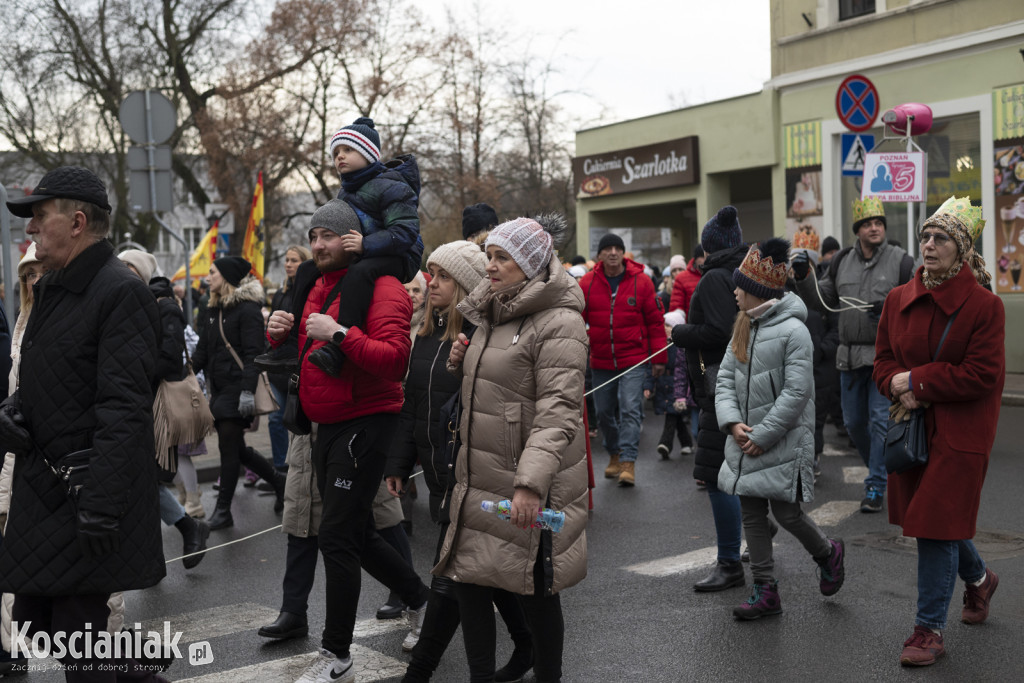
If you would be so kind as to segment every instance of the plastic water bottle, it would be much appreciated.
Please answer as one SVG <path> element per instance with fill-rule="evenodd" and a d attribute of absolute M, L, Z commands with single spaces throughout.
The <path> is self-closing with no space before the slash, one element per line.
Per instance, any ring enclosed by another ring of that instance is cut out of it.
<path fill-rule="evenodd" d="M 565 521 L 565 513 L 549 509 L 550 508 L 542 508 L 537 514 L 536 521 L 534 526 L 557 533 L 562 529 Z M 483 501 L 480 507 L 486 512 L 496 513 L 501 519 L 508 521 L 511 517 L 511 502 L 508 498 L 500 501 Z"/>

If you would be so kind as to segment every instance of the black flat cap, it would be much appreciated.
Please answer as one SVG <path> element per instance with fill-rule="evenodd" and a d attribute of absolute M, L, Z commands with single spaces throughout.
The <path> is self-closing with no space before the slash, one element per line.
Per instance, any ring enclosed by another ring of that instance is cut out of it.
<path fill-rule="evenodd" d="M 79 200 L 94 204 L 107 212 L 111 211 L 105 186 L 98 176 L 88 169 L 74 166 L 64 166 L 52 170 L 45 174 L 31 194 L 6 201 L 7 207 L 13 215 L 25 218 L 32 217 L 32 205 L 38 202 L 59 198 Z"/>

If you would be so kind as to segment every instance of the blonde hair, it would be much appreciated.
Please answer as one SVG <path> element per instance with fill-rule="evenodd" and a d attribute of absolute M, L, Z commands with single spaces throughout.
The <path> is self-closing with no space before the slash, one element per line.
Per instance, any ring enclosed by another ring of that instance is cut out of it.
<path fill-rule="evenodd" d="M 734 355 L 739 362 L 746 364 L 748 361 L 748 347 L 750 334 L 751 318 L 746 312 L 741 310 L 737 314 L 733 327 L 731 346 Z"/>
<path fill-rule="evenodd" d="M 285 252 L 285 255 L 293 251 L 297 253 L 303 262 L 312 258 L 311 250 L 303 246 L 293 244 L 288 247 Z M 279 291 L 287 292 L 289 288 L 287 275 Z"/>
<path fill-rule="evenodd" d="M 441 338 L 442 341 L 456 341 L 462 329 L 464 319 L 462 313 L 457 310 L 457 306 L 467 295 L 467 291 L 452 277 L 455 290 L 451 301 L 442 313 L 446 321 L 445 331 Z M 417 336 L 428 337 L 434 333 L 434 307 L 426 296 L 427 301 L 424 319 Z"/>
<path fill-rule="evenodd" d="M 211 289 L 210 299 L 207 306 L 211 307 L 218 308 L 223 301 L 231 298 L 237 288 L 224 279 L 220 288 L 219 291 L 215 292 Z"/>

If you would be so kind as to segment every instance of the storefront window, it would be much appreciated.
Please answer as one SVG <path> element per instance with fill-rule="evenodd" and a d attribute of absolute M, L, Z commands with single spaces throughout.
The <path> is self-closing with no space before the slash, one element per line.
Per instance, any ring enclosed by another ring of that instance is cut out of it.
<path fill-rule="evenodd" d="M 928 190 L 926 212 L 921 216 L 920 204 L 914 204 L 915 229 L 950 196 L 969 197 L 975 205 L 981 206 L 981 170 L 980 117 L 977 112 L 934 120 L 930 133 L 913 138 L 928 155 Z M 907 212 L 905 203 L 885 203 L 888 239 L 899 243 L 916 258 L 919 254 L 919 247 L 914 239 L 907 245 Z M 843 176 L 842 181 L 842 242 L 847 245 L 853 244 L 852 223 L 852 200 L 860 198 L 862 179 L 857 176 Z M 889 140 L 875 150 L 893 152 L 903 150 L 902 143 L 896 140 Z M 875 136 L 876 143 L 882 139 L 882 128 L 876 128 L 866 132 Z M 982 239 L 974 246 L 982 252 Z"/>

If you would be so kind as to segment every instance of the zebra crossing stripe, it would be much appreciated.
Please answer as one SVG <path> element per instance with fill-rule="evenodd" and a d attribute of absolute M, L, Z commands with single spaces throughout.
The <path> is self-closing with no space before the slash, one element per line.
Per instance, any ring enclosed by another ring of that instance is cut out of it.
<path fill-rule="evenodd" d="M 240 681 L 292 681 L 298 679 L 304 670 L 317 656 L 318 651 L 307 653 L 219 672 L 179 680 L 179 683 L 236 683 Z M 362 683 L 400 677 L 405 673 L 408 664 L 358 644 L 351 644 L 350 651 L 356 670 L 356 679 Z"/>
<path fill-rule="evenodd" d="M 625 567 L 626 570 L 643 575 L 655 577 L 664 577 L 689 571 L 701 567 L 705 568 L 717 560 L 717 547 L 707 547 L 679 555 Z"/>
<path fill-rule="evenodd" d="M 852 501 L 832 500 L 808 512 L 808 516 L 820 527 L 829 527 L 836 526 L 861 509 L 859 501 Z"/>

